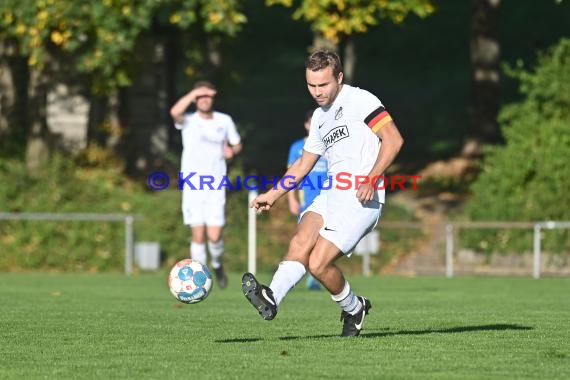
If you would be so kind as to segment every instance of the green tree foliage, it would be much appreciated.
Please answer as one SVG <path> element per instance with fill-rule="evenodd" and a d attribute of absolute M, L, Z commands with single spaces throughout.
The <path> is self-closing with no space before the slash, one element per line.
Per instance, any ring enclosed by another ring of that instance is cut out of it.
<path fill-rule="evenodd" d="M 266 0 L 267 5 L 282 5 L 288 7 L 297 6 L 292 16 L 296 19 L 303 19 L 312 25 L 313 30 L 336 44 L 344 37 L 357 33 L 364 33 L 371 27 L 377 25 L 382 18 L 386 18 L 397 24 L 402 22 L 411 12 L 420 17 L 425 17 L 433 12 L 434 8 L 430 0 L 401 0 L 397 1 L 381 0 L 366 1 L 362 0 L 301 0 L 297 1 L 289 0 Z"/>
<path fill-rule="evenodd" d="M 553 220 L 570 220 L 570 182 L 568 165 L 570 158 L 570 39 L 563 39 L 545 54 L 540 55 L 535 71 L 525 70 L 520 63 L 519 68 L 508 68 L 508 73 L 520 81 L 520 91 L 525 97 L 521 101 L 504 107 L 499 118 L 506 142 L 504 146 L 488 147 L 482 173 L 472 187 L 473 197 L 467 206 L 468 215 L 474 220 L 532 221 Z M 530 235 L 521 240 L 521 234 L 501 232 L 491 239 L 483 240 L 474 235 L 471 244 L 490 250 L 504 250 L 510 248 L 527 249 L 531 248 Z M 568 232 L 548 232 L 552 237 L 549 248 L 556 249 L 570 244 Z"/>
<path fill-rule="evenodd" d="M 33 68 L 41 70 L 45 67 L 53 53 L 67 54 L 73 57 L 75 63 L 74 67 L 80 73 L 90 74 L 95 78 L 94 89 L 104 92 L 108 89 L 129 85 L 131 78 L 126 66 L 138 37 L 152 26 L 153 20 L 162 19 L 171 25 L 181 29 L 185 29 L 196 23 L 201 23 L 206 32 L 217 32 L 234 35 L 246 20 L 245 16 L 239 11 L 240 0 L 193 0 L 189 1 L 175 0 L 97 0 L 79 1 L 35 0 L 5 0 L 0 3 L 0 38 L 10 38 L 19 41 L 20 55 L 28 57 L 28 64 Z"/>

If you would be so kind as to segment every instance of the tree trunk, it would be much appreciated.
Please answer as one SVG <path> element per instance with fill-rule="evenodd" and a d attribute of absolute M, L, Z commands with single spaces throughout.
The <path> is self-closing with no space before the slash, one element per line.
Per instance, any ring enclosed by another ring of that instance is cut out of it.
<path fill-rule="evenodd" d="M 469 108 L 469 115 L 467 137 L 463 149 L 463 154 L 467 156 L 480 156 L 481 148 L 484 144 L 497 143 L 500 139 L 500 133 L 497 118 L 500 105 L 499 70 L 500 48 L 498 36 L 497 19 L 500 0 L 473 0 L 472 5 L 473 7 L 470 44 L 472 69 L 471 102 Z"/>
<path fill-rule="evenodd" d="M 26 108 L 27 96 L 28 74 L 26 60 L 17 54 L 18 50 L 17 43 L 12 40 L 6 39 L 0 42 L 0 144 L 4 153 L 9 154 L 22 152 L 25 144 Z"/>
<path fill-rule="evenodd" d="M 343 45 L 343 62 L 344 82 L 351 85 L 354 81 L 354 76 L 356 65 L 357 57 L 356 52 L 355 45 L 352 39 L 349 37 Z"/>
<path fill-rule="evenodd" d="M 5 141 L 6 136 L 10 134 L 11 119 L 13 116 L 14 107 L 16 102 L 16 93 L 13 79 L 9 64 L 8 63 L 9 48 L 6 41 L 0 41 L 0 136 L 2 137 L 2 141 Z"/>
<path fill-rule="evenodd" d="M 311 47 L 310 48 L 311 52 L 319 49 L 327 49 L 333 51 L 338 52 L 338 45 L 337 45 L 323 37 L 322 34 L 321 34 L 317 32 L 313 32 L 313 43 Z"/>
<path fill-rule="evenodd" d="M 320 49 L 325 49 L 336 52 L 341 58 L 343 67 L 344 83 L 351 84 L 353 81 L 357 58 L 355 49 L 355 45 L 352 39 L 348 37 L 345 42 L 340 45 L 334 43 L 326 39 L 319 32 L 313 32 L 313 43 L 309 51 L 314 51 Z M 339 51 L 342 50 L 342 53 Z"/>
<path fill-rule="evenodd" d="M 50 151 L 49 136 L 49 132 L 47 122 L 47 79 L 45 74 L 41 71 L 33 69 L 31 71 L 28 102 L 29 106 L 29 120 L 26 151 L 26 164 L 28 171 L 32 173 L 41 169 L 48 160 Z"/>
<path fill-rule="evenodd" d="M 205 70 L 206 76 L 216 79 L 222 66 L 222 53 L 220 47 L 220 42 L 218 37 L 210 35 L 205 36 L 207 42 L 205 47 L 206 51 L 207 59 L 209 70 Z"/>
<path fill-rule="evenodd" d="M 167 74 L 168 67 L 165 63 L 165 44 L 161 38 L 144 38 L 139 41 L 138 49 L 140 57 L 145 57 L 144 62 L 140 67 L 140 76 L 135 79 L 132 86 L 119 93 L 119 118 L 124 132 L 122 144 L 123 152 L 126 159 L 125 173 L 133 176 L 148 175 L 151 171 L 163 167 L 168 148 L 168 130 L 171 125 L 167 93 Z"/>
<path fill-rule="evenodd" d="M 123 131 L 119 119 L 118 90 L 116 90 L 106 96 L 91 95 L 89 98 L 89 116 L 87 124 L 87 146 L 93 145 L 113 151 L 116 150 L 121 138 Z"/>
<path fill-rule="evenodd" d="M 91 144 L 95 144 L 100 147 L 109 148 L 108 142 L 110 133 L 113 129 L 111 124 L 109 112 L 109 98 L 104 96 L 92 95 L 89 98 L 89 111 L 87 129 L 87 147 Z"/>

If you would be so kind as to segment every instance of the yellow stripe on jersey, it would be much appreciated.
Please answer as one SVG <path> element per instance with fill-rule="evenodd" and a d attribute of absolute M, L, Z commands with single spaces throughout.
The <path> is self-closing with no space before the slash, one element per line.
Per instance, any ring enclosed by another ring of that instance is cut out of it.
<path fill-rule="evenodd" d="M 383 112 L 384 116 L 380 119 L 372 126 L 371 125 L 371 130 L 375 133 L 383 127 L 388 123 L 392 121 L 392 119 L 390 115 L 386 112 Z"/>
<path fill-rule="evenodd" d="M 383 106 L 380 106 L 367 117 L 366 116 L 365 122 L 371 130 L 375 133 L 388 123 L 392 121 L 392 119 L 388 112 L 387 112 Z"/>

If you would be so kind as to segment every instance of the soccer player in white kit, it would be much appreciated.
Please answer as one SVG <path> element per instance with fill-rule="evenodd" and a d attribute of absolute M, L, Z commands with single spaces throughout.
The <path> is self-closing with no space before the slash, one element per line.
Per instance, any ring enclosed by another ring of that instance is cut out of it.
<path fill-rule="evenodd" d="M 328 162 L 329 177 L 333 178 L 332 186 L 324 186 L 320 194 L 303 214 L 284 258 L 277 269 L 269 286 L 261 285 L 251 273 L 245 273 L 242 278 L 242 289 L 246 297 L 264 319 L 271 320 L 276 316 L 279 305 L 288 292 L 298 283 L 308 269 L 330 293 L 332 298 L 341 308 L 341 318 L 344 322 L 341 336 L 358 336 L 371 305 L 367 298 L 355 295 L 340 269 L 334 262 L 342 256 L 349 256 L 361 238 L 374 228 L 379 219 L 384 201 L 384 186 L 381 180 L 372 183 L 373 178 L 379 179 L 396 157 L 403 143 L 403 139 L 391 117 L 377 97 L 365 90 L 344 84 L 341 63 L 337 53 L 319 49 L 306 59 L 305 71 L 308 90 L 319 106 L 314 112 L 309 133 L 302 155 L 284 174 L 298 184 L 323 154 Z M 289 190 L 281 186 L 260 195 L 252 201 L 250 206 L 261 212 L 269 210 L 278 199 Z M 351 186 L 337 181 L 339 175 L 351 179 Z"/>
<path fill-rule="evenodd" d="M 206 265 L 208 250 L 211 258 L 211 266 L 214 270 L 220 288 L 227 287 L 227 279 L 222 260 L 224 250 L 223 229 L 225 222 L 225 187 L 219 185 L 227 173 L 226 160 L 239 153 L 242 147 L 240 136 L 230 115 L 212 110 L 216 89 L 209 81 L 199 81 L 194 85 L 192 90 L 178 100 L 170 112 L 177 129 L 181 130 L 183 147 L 179 183 L 182 187 L 182 209 L 184 224 L 190 226 L 192 233 L 192 240 L 190 246 L 190 257 Z M 192 113 L 186 113 L 187 108 L 194 102 L 197 109 Z"/>

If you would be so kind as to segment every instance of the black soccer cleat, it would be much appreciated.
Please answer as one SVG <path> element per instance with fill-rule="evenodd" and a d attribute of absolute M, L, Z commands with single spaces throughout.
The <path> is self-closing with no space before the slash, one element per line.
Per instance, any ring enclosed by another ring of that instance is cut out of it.
<path fill-rule="evenodd" d="M 228 279 L 223 267 L 223 265 L 220 265 L 220 267 L 214 269 L 215 274 L 218 285 L 221 289 L 225 289 L 227 287 Z"/>
<path fill-rule="evenodd" d="M 343 310 L 341 314 L 340 320 L 344 322 L 343 328 L 341 336 L 345 337 L 349 337 L 358 336 L 362 330 L 365 317 L 369 312 L 369 310 L 372 306 L 369 300 L 363 297 L 358 296 L 357 298 L 360 300 L 363 306 L 360 312 L 355 315 L 352 315 L 347 312 Z"/>
<path fill-rule="evenodd" d="M 277 313 L 277 305 L 272 290 L 268 287 L 259 283 L 252 273 L 245 273 L 242 277 L 242 290 L 245 296 L 248 300 L 265 320 L 270 320 L 274 319 Z"/>

